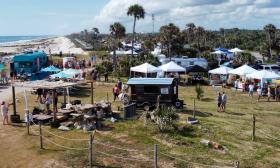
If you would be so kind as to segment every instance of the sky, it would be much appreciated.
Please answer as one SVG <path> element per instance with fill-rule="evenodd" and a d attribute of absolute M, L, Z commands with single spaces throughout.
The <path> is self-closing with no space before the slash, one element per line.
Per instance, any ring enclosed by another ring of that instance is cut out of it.
<path fill-rule="evenodd" d="M 262 29 L 264 25 L 271 23 L 280 28 L 280 0 L 175 0 L 84 0 L 0 0 L 0 35 L 66 35 L 75 32 L 79 32 L 84 29 L 90 29 L 97 26 L 102 33 L 107 33 L 109 30 L 109 25 L 115 22 L 120 22 L 126 27 L 127 31 L 131 33 L 133 18 L 126 15 L 127 10 L 129 6 L 136 3 L 142 5 L 146 11 L 146 15 L 145 19 L 138 21 L 136 27 L 136 32 L 151 32 L 153 31 L 151 14 L 155 14 L 155 31 L 159 30 L 160 26 L 173 22 L 183 30 L 186 24 L 192 22 L 207 29 L 216 30 L 220 28 L 230 28 L 237 27 L 241 29 Z"/>

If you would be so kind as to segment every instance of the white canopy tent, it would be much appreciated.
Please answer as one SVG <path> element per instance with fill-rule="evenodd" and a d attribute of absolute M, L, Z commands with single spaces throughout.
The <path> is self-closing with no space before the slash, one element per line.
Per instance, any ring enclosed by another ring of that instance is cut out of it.
<path fill-rule="evenodd" d="M 175 62 L 172 61 L 168 63 L 160 66 L 158 68 L 162 70 L 164 72 L 185 72 L 186 70 L 186 69 L 182 67 L 175 63 Z"/>
<path fill-rule="evenodd" d="M 133 50 L 127 50 L 129 51 L 125 51 L 124 54 L 127 55 L 131 55 L 132 51 Z M 133 55 L 137 55 L 140 54 L 135 51 L 133 51 Z"/>
<path fill-rule="evenodd" d="M 273 72 L 265 70 L 260 70 L 262 71 L 259 71 L 246 75 L 247 78 L 256 79 L 262 80 L 261 81 L 261 86 L 263 86 L 263 85 L 266 79 L 267 80 L 280 79 L 280 76 L 277 74 Z"/>
<path fill-rule="evenodd" d="M 116 50 L 116 55 L 125 55 L 125 51 L 120 50 Z M 114 55 L 114 51 L 112 51 L 111 53 L 110 51 L 110 55 Z"/>
<path fill-rule="evenodd" d="M 229 71 L 229 74 L 239 75 L 240 76 L 244 76 L 255 72 L 259 72 L 257 70 L 245 64 L 246 65 L 244 65 L 240 67 Z"/>
<path fill-rule="evenodd" d="M 211 52 L 211 54 L 218 54 L 216 55 L 227 54 L 225 52 L 218 50 L 214 52 Z"/>
<path fill-rule="evenodd" d="M 244 51 L 238 48 L 234 48 L 228 51 L 231 51 L 229 52 L 235 53 L 239 53 L 244 52 Z"/>
<path fill-rule="evenodd" d="M 228 75 L 230 70 L 234 70 L 233 69 L 225 66 L 221 66 L 221 67 L 208 71 L 209 74 L 217 74 L 224 75 Z"/>
<path fill-rule="evenodd" d="M 133 67 L 130 68 L 130 71 L 144 73 L 146 74 L 146 78 L 148 73 L 156 73 L 161 71 L 162 70 L 148 63 L 146 63 Z"/>

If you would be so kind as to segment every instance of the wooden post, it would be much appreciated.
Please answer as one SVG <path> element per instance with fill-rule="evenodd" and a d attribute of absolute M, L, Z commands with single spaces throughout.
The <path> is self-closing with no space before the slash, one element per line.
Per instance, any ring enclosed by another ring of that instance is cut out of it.
<path fill-rule="evenodd" d="M 12 90 L 13 104 L 13 114 L 16 115 L 16 103 L 15 92 L 15 88 L 16 87 L 12 86 Z"/>
<path fill-rule="evenodd" d="M 158 167 L 157 162 L 157 157 L 158 153 L 157 148 L 157 144 L 155 144 L 154 147 L 154 168 L 157 168 Z"/>
<path fill-rule="evenodd" d="M 67 93 L 66 88 L 64 88 L 64 94 L 63 92 L 64 100 L 64 104 L 66 104 L 66 93 L 67 95 L 66 91 Z"/>
<path fill-rule="evenodd" d="M 195 115 L 196 108 L 195 110 L 196 103 L 195 105 L 195 100 L 194 98 L 193 107 L 193 118 L 197 117 Z"/>
<path fill-rule="evenodd" d="M 40 139 L 40 149 L 43 149 L 43 141 L 42 128 L 41 129 L 42 125 L 40 120 L 39 125 Z"/>
<path fill-rule="evenodd" d="M 253 126 L 252 139 L 254 142 L 255 138 L 255 126 L 256 118 L 254 114 L 253 115 Z"/>
<path fill-rule="evenodd" d="M 26 124 L 27 128 L 27 134 L 30 135 L 30 122 L 29 115 L 29 111 L 30 110 L 26 109 L 27 120 Z"/>
<path fill-rule="evenodd" d="M 107 102 L 109 102 L 109 96 L 107 91 Z"/>
<path fill-rule="evenodd" d="M 93 153 L 92 149 L 93 145 L 93 135 L 91 134 L 89 138 L 89 167 L 92 168 L 92 163 Z"/>
<path fill-rule="evenodd" d="M 56 114 L 57 112 L 55 108 L 55 102 L 54 104 L 55 96 L 55 89 L 53 89 L 52 92 L 52 97 L 53 103 L 52 101 L 53 105 L 53 121 L 56 121 Z"/>
<path fill-rule="evenodd" d="M 91 83 L 91 104 L 94 104 L 93 93 L 93 80 Z"/>

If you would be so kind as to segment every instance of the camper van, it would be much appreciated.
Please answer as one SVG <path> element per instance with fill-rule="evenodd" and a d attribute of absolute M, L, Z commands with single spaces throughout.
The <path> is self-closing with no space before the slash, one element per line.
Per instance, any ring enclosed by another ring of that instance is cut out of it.
<path fill-rule="evenodd" d="M 171 58 L 171 61 L 173 61 L 179 65 L 185 68 L 186 68 L 197 65 L 204 68 L 205 69 L 209 68 L 208 67 L 208 63 L 206 59 L 202 58 L 188 58 L 187 56 L 177 57 L 179 56 Z M 160 61 L 162 65 L 167 63 L 170 62 L 170 58 L 163 58 L 158 60 Z"/>
<path fill-rule="evenodd" d="M 22 54 L 16 55 L 14 56 L 10 65 L 11 72 L 14 72 L 18 74 L 26 74 L 30 77 L 32 73 L 36 73 L 40 71 L 43 68 L 47 66 L 48 60 L 47 55 L 43 52 L 36 51 L 32 51 L 30 52 L 26 52 Z"/>

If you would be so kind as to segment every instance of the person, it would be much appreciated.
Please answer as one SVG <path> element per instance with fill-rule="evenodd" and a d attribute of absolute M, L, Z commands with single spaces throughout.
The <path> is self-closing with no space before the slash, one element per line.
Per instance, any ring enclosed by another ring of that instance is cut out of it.
<path fill-rule="evenodd" d="M 221 108 L 223 112 L 225 112 L 227 100 L 227 96 L 224 91 L 221 97 Z"/>
<path fill-rule="evenodd" d="M 217 112 L 221 112 L 221 108 L 222 98 L 221 93 L 218 93 L 218 96 L 216 100 L 217 100 L 217 105 L 218 107 Z"/>
<path fill-rule="evenodd" d="M 261 87 L 258 87 L 257 91 L 258 97 L 258 101 L 259 101 L 262 95 L 262 91 Z"/>
<path fill-rule="evenodd" d="M 5 102 L 4 100 L 1 104 L 1 112 L 3 119 L 3 124 L 4 126 L 6 121 L 7 126 L 9 124 L 8 121 L 8 107 Z"/>
<path fill-rule="evenodd" d="M 50 109 L 51 100 L 50 95 L 51 94 L 47 93 L 45 101 L 46 108 L 45 112 L 48 113 L 49 113 Z"/>
<path fill-rule="evenodd" d="M 118 78 L 117 86 L 119 89 L 120 92 L 122 89 L 122 80 L 121 82 L 120 78 Z"/>
<path fill-rule="evenodd" d="M 56 90 L 54 90 L 54 103 L 53 101 L 54 105 L 53 103 L 55 112 L 59 111 L 58 110 L 57 103 L 58 105 L 58 95 Z"/>
<path fill-rule="evenodd" d="M 117 84 L 116 84 L 114 88 L 113 89 L 114 101 L 115 101 L 119 94 L 119 90 L 120 91 Z"/>
<path fill-rule="evenodd" d="M 249 96 L 253 97 L 254 87 L 253 83 L 252 82 L 249 86 Z"/>
<path fill-rule="evenodd" d="M 38 94 L 37 98 L 37 102 L 39 100 L 40 103 L 42 103 L 42 99 L 43 89 L 39 88 L 37 90 L 37 96 Z"/>
<path fill-rule="evenodd" d="M 104 73 L 105 81 L 106 82 L 108 82 L 108 73 L 107 68 Z"/>
<path fill-rule="evenodd" d="M 234 85 L 234 86 L 237 92 L 238 88 L 238 80 L 235 80 Z"/>
<path fill-rule="evenodd" d="M 268 85 L 267 92 L 267 101 L 270 101 L 271 95 L 271 89 Z"/>

